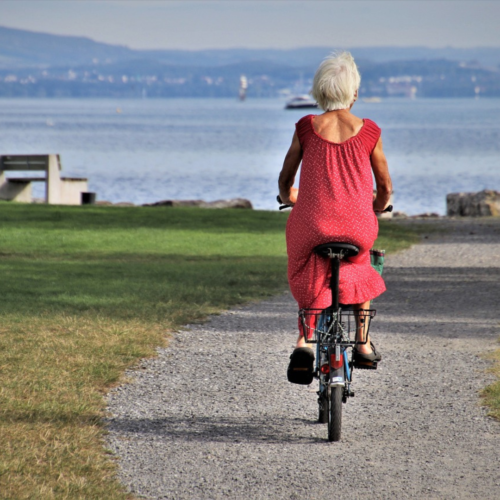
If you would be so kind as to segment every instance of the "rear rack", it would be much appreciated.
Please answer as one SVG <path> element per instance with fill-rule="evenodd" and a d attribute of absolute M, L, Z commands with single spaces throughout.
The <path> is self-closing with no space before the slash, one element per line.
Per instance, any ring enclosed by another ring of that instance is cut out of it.
<path fill-rule="evenodd" d="M 376 310 L 359 310 L 361 311 L 340 309 L 336 313 L 329 309 L 301 309 L 299 312 L 299 320 L 308 343 L 313 343 L 334 344 L 346 346 L 352 346 L 366 344 L 370 326 L 371 320 L 376 314 Z M 364 332 L 362 341 L 356 341 L 356 332 L 358 320 L 364 327 Z"/>

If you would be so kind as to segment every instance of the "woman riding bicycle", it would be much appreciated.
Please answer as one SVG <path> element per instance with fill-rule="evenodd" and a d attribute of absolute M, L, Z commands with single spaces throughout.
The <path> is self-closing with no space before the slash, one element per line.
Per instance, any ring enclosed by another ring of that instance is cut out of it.
<path fill-rule="evenodd" d="M 340 303 L 353 305 L 354 309 L 368 309 L 371 300 L 385 291 L 385 285 L 380 275 L 371 267 L 369 251 L 378 235 L 378 223 L 375 212 L 381 212 L 388 206 L 392 189 L 392 184 L 382 146 L 381 130 L 373 121 L 356 117 L 350 111 L 358 95 L 360 76 L 351 53 L 343 52 L 325 60 L 319 67 L 314 77 L 312 95 L 324 111 L 322 115 L 308 115 L 299 120 L 279 178 L 279 189 L 282 202 L 294 206 L 287 223 L 286 235 L 288 258 L 288 278 L 291 291 L 300 308 L 324 309 L 331 305 L 331 292 L 329 286 L 329 261 L 313 253 L 313 248 L 320 244 L 334 241 L 350 243 L 360 248 L 359 254 L 341 262 L 338 294 Z M 312 367 L 314 354 L 301 330 L 290 364 Z M 353 350 L 353 357 L 368 361 L 378 361 L 382 358 L 369 340 Z M 300 191 L 293 187 L 296 174 L 301 163 Z M 374 200 L 372 172 L 375 178 L 377 194 Z"/>

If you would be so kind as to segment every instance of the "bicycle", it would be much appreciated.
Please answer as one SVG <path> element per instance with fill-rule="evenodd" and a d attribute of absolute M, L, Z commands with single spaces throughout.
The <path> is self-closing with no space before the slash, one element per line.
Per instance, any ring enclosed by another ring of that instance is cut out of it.
<path fill-rule="evenodd" d="M 351 387 L 353 368 L 377 369 L 377 361 L 363 363 L 349 358 L 348 349 L 367 343 L 371 320 L 376 314 L 376 309 L 354 310 L 352 306 L 339 304 L 339 275 L 340 263 L 342 259 L 356 256 L 359 252 L 359 248 L 352 244 L 341 242 L 331 242 L 316 246 L 313 250 L 316 254 L 329 259 L 331 271 L 330 286 L 332 294 L 332 305 L 325 309 L 299 309 L 299 317 L 304 335 L 308 343 L 316 344 L 316 356 L 313 377 L 319 379 L 318 402 L 318 422 L 328 424 L 328 441 L 339 441 L 341 436 L 342 418 L 342 405 L 346 403 L 348 398 L 355 395 Z M 388 212 L 392 211 L 391 204 L 383 211 Z M 280 210 L 289 206 L 281 205 Z M 279 195 L 278 202 L 282 203 Z"/>

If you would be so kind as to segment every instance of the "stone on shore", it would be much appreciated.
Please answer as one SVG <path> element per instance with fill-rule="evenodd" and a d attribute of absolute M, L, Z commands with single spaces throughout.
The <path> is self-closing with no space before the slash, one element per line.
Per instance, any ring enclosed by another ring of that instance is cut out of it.
<path fill-rule="evenodd" d="M 153 207 L 153 206 L 176 207 L 198 207 L 203 203 L 203 200 L 162 200 L 157 202 L 143 204 L 143 206 Z"/>
<path fill-rule="evenodd" d="M 136 206 L 134 203 L 130 202 L 125 202 L 127 201 L 114 203 L 107 200 L 100 200 L 95 202 L 95 205 L 100 206 L 124 207 L 132 207 Z"/>
<path fill-rule="evenodd" d="M 218 200 L 210 202 L 206 202 L 201 205 L 204 208 L 236 208 L 253 209 L 252 203 L 249 200 L 241 198 L 235 198 L 233 199 Z"/>
<path fill-rule="evenodd" d="M 440 216 L 438 213 L 434 212 L 426 212 L 424 213 L 419 214 L 415 215 L 413 215 L 409 218 L 439 218 Z"/>
<path fill-rule="evenodd" d="M 183 207 L 217 208 L 235 208 L 254 209 L 251 203 L 249 200 L 241 198 L 230 199 L 218 200 L 210 202 L 207 202 L 203 200 L 163 200 L 158 202 L 142 205 L 145 206 Z"/>
<path fill-rule="evenodd" d="M 113 206 L 120 207 L 134 207 L 135 205 L 135 204 L 131 202 L 126 202 L 127 201 L 123 202 L 118 202 L 113 205 Z"/>
<path fill-rule="evenodd" d="M 454 193 L 448 194 L 446 199 L 447 203 L 447 216 L 470 216 L 474 217 L 485 216 L 500 216 L 500 192 L 492 190 L 485 190 L 475 193 Z"/>
<path fill-rule="evenodd" d="M 408 216 L 405 212 L 399 211 L 397 211 L 392 213 L 393 218 L 401 219 L 405 219 L 409 217 Z"/>

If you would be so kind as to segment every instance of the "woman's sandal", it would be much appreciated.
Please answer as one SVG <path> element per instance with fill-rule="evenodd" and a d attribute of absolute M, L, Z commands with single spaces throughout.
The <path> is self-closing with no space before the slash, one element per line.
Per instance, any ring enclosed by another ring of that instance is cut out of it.
<path fill-rule="evenodd" d="M 372 349 L 372 353 L 367 354 L 358 352 L 356 348 L 353 348 L 352 357 L 352 363 L 355 368 L 364 369 L 377 369 L 377 364 L 382 358 L 381 354 L 377 352 L 377 351 L 373 343 L 369 342 Z"/>
<path fill-rule="evenodd" d="M 307 385 L 311 383 L 313 379 L 314 369 L 314 353 L 312 349 L 308 347 L 301 347 L 294 350 L 290 357 L 290 361 L 287 372 L 287 377 L 289 382 L 302 385 Z"/>

